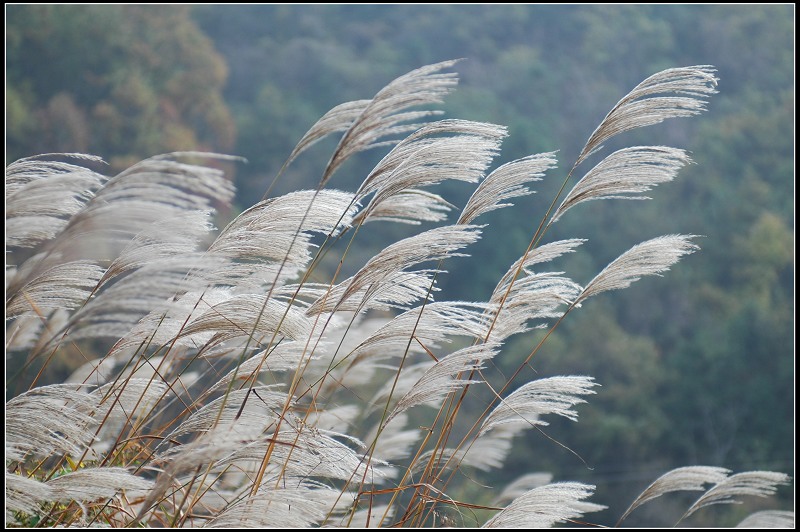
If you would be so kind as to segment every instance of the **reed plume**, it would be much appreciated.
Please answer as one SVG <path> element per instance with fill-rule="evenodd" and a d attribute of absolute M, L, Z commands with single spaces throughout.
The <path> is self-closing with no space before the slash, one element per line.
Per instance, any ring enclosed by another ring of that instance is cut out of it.
<path fill-rule="evenodd" d="M 340 104 L 314 123 L 288 156 L 284 168 L 324 136 L 342 135 L 315 188 L 262 199 L 219 230 L 214 229 L 215 207 L 230 205 L 235 189 L 217 165 L 239 161 L 236 157 L 185 151 L 147 159 L 114 176 L 104 176 L 98 156 L 53 153 L 14 162 L 6 170 L 6 350 L 21 369 L 6 382 L 6 525 L 11 526 L 149 526 L 270 527 L 430 525 L 455 523 L 496 527 L 536 527 L 585 520 L 606 507 L 588 501 L 595 486 L 554 480 L 548 472 L 526 472 L 497 496 L 462 502 L 453 497 L 459 471 L 478 476 L 503 466 L 520 434 L 547 425 L 550 414 L 577 421 L 580 407 L 599 385 L 590 375 L 539 376 L 520 385 L 513 379 L 526 368 L 537 347 L 514 376 L 500 375 L 492 361 L 507 351 L 507 338 L 542 327 L 552 331 L 588 298 L 626 287 L 644 276 L 661 275 L 698 248 L 692 235 L 665 235 L 635 245 L 583 285 L 548 266 L 565 254 L 581 252 L 582 238 L 546 241 L 548 228 L 581 202 L 597 199 L 633 199 L 672 179 L 690 160 L 683 150 L 659 146 L 624 147 L 599 162 L 544 214 L 528 249 L 504 272 L 484 301 L 440 301 L 437 283 L 452 260 L 465 260 L 485 229 L 477 219 L 535 191 L 530 187 L 557 170 L 555 151 L 496 165 L 507 128 L 494 124 L 455 119 L 428 121 L 441 113 L 431 108 L 456 87 L 455 60 L 422 67 L 396 79 L 371 98 Z M 572 170 L 612 137 L 629 130 L 702 112 L 718 81 L 709 65 L 666 70 L 649 77 L 618 102 L 590 137 Z M 789 478 L 781 473 L 759 471 L 734 474 L 720 467 L 691 466 L 675 469 L 651 483 L 622 516 L 667 493 L 681 490 L 704 491 L 682 519 L 709 505 L 736 502 L 740 496 L 769 496 Z M 415 234 L 387 246 L 359 264 L 349 264 L 364 224 L 380 222 L 422 226 Z M 325 187 L 343 163 L 363 150 L 392 147 L 353 193 Z M 52 362 L 73 349 L 86 359 L 64 383 L 47 383 Z M 462 209 L 431 188 L 450 180 L 470 184 L 476 188 Z M 793 525 L 793 512 L 762 512 L 742 521 L 742 526 Z"/>

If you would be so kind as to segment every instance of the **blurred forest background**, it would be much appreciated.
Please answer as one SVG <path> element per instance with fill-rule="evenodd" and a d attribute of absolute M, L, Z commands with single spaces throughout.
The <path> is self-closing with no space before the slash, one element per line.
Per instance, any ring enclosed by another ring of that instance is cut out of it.
<path fill-rule="evenodd" d="M 684 260 L 662 279 L 643 280 L 627 290 L 598 298 L 570 317 L 531 363 L 538 375 L 592 374 L 603 387 L 581 410 L 579 424 L 553 422 L 546 434 L 576 452 L 581 459 L 535 431 L 529 431 L 491 485 L 500 487 L 524 471 L 550 471 L 556 479 L 598 484 L 595 501 L 612 507 L 592 520 L 612 525 L 635 496 L 664 471 L 683 465 L 720 465 L 736 471 L 763 469 L 794 473 L 794 5 L 621 6 L 267 5 L 144 6 L 6 5 L 6 162 L 44 152 L 87 152 L 105 157 L 113 173 L 145 157 L 176 150 L 208 150 L 244 156 L 250 163 L 228 168 L 238 187 L 238 209 L 258 201 L 300 136 L 328 109 L 345 101 L 368 98 L 395 77 L 426 64 L 459 57 L 460 88 L 446 101 L 447 116 L 508 125 L 510 133 L 497 164 L 535 153 L 557 150 L 561 167 L 537 186 L 538 193 L 492 215 L 484 238 L 442 278 L 443 298 L 486 300 L 499 277 L 523 251 L 557 189 L 591 132 L 616 102 L 645 77 L 668 67 L 710 64 L 718 69 L 720 93 L 711 99 L 707 114 L 628 133 L 605 150 L 638 143 L 688 148 L 696 163 L 653 192 L 651 202 L 591 202 L 573 211 L 553 228 L 547 239 L 584 237 L 590 240 L 563 268 L 579 283 L 587 283 L 604 265 L 637 242 L 667 233 L 701 234 L 701 252 Z M 323 141 L 294 164 L 271 194 L 315 186 L 336 141 Z M 687 506 L 678 494 L 636 511 L 625 524 L 671 525 Z M 754 509 L 778 507 L 775 501 L 757 500 L 743 508 L 727 506 L 697 513 L 686 524 L 732 524 Z M 348 164 L 331 180 L 330 187 L 353 190 L 382 155 L 370 153 Z M 508 374 L 531 350 L 537 335 L 524 335 L 508 346 L 498 363 Z M 467 481 L 454 499 L 486 502 L 494 495 L 485 486 Z M 398 238 L 410 229 L 374 223 L 370 236 L 376 252 L 383 237 Z M 461 208 L 471 191 L 450 185 L 442 194 Z M 780 491 L 785 507 L 793 498 L 793 486 Z"/>

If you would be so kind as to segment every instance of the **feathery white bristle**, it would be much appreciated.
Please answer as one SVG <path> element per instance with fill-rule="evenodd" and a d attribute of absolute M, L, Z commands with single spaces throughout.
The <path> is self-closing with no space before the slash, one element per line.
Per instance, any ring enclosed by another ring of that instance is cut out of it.
<path fill-rule="evenodd" d="M 653 75 L 642 82 L 617 103 L 591 135 L 577 160 L 576 165 L 581 163 L 584 159 L 600 148 L 603 143 L 615 135 L 640 127 L 657 124 L 669 118 L 693 116 L 705 110 L 706 98 L 716 93 L 715 88 L 718 80 L 714 75 L 715 69 L 708 65 L 695 66 L 667 69 Z M 658 94 L 676 94 L 685 96 L 654 96 Z"/>
<path fill-rule="evenodd" d="M 518 497 L 508 506 L 484 524 L 483 528 L 539 528 L 550 527 L 555 524 L 582 517 L 586 513 L 604 510 L 606 506 L 583 501 L 594 493 L 595 486 L 574 482 L 560 482 L 535 488 Z"/>
<path fill-rule="evenodd" d="M 667 235 L 643 242 L 635 246 L 613 261 L 585 286 L 575 303 L 578 304 L 590 297 L 606 291 L 626 288 L 645 275 L 657 275 L 667 270 L 683 256 L 694 252 L 700 248 L 690 241 L 696 235 Z"/>
<path fill-rule="evenodd" d="M 591 389 L 599 384 L 593 382 L 593 377 L 577 376 L 557 376 L 553 377 L 538 379 L 525 384 L 506 397 L 502 401 L 483 421 L 480 432 L 484 433 L 504 423 L 522 420 L 532 425 L 547 425 L 548 423 L 538 418 L 540 415 L 555 414 L 576 421 L 578 416 L 577 412 L 571 409 L 574 405 L 587 402 L 578 396 L 597 393 Z"/>
<path fill-rule="evenodd" d="M 635 509 L 643 504 L 670 492 L 687 490 L 694 491 L 701 491 L 705 490 L 704 484 L 716 484 L 726 479 L 731 470 L 723 468 L 708 466 L 689 466 L 674 469 L 666 473 L 657 479 L 636 498 L 619 520 L 621 522 Z"/>

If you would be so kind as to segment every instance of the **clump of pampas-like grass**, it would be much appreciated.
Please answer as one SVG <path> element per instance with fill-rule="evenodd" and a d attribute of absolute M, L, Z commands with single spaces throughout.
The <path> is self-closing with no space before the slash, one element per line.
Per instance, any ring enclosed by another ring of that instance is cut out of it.
<path fill-rule="evenodd" d="M 465 255 L 482 233 L 481 216 L 532 192 L 530 186 L 557 168 L 556 153 L 535 154 L 494 167 L 507 131 L 503 126 L 455 119 L 434 120 L 440 112 L 418 108 L 441 102 L 457 83 L 451 60 L 401 75 L 370 99 L 340 104 L 315 123 L 288 156 L 284 169 L 312 144 L 329 135 L 342 135 L 315 189 L 262 199 L 217 232 L 211 222 L 215 207 L 230 205 L 234 190 L 216 163 L 237 158 L 191 151 L 152 157 L 112 177 L 98 173 L 102 160 L 83 154 L 48 154 L 15 161 L 6 169 L 6 350 L 25 371 L 39 368 L 28 389 L 6 402 L 6 525 L 11 526 L 171 526 L 249 527 L 482 525 L 488 527 L 534 527 L 586 520 L 605 507 L 588 501 L 595 487 L 530 471 L 502 491 L 491 506 L 450 498 L 456 469 L 488 470 L 502 466 L 516 436 L 557 416 L 578 420 L 577 408 L 600 385 L 588 376 L 550 376 L 507 390 L 539 346 L 502 387 L 490 387 L 485 374 L 509 337 L 537 327 L 554 328 L 588 298 L 664 272 L 698 248 L 693 235 L 666 235 L 635 245 L 583 286 L 544 265 L 581 247 L 582 239 L 544 242 L 549 227 L 581 202 L 614 198 L 633 199 L 674 177 L 690 160 L 683 150 L 659 146 L 633 146 L 609 154 L 552 203 L 520 258 L 509 266 L 486 301 L 433 301 L 447 260 Z M 564 181 L 563 192 L 579 167 L 617 133 L 702 112 L 718 81 L 710 66 L 667 69 L 648 78 L 622 99 L 596 128 Z M 621 517 L 665 493 L 684 489 L 704 492 L 681 519 L 709 505 L 733 502 L 742 495 L 767 496 L 789 480 L 785 474 L 759 471 L 734 474 L 720 467 L 691 466 L 670 471 L 647 488 Z M 360 226 L 373 221 L 438 225 L 387 246 L 347 276 L 323 270 L 320 258 L 346 260 L 336 241 L 357 245 Z M 354 193 L 327 187 L 333 175 L 352 155 L 373 148 L 390 148 Z M 64 384 L 42 384 L 48 363 L 78 345 L 86 361 Z M 451 179 L 477 185 L 462 210 L 428 188 Z M 794 513 L 766 511 L 744 520 L 742 526 L 793 526 Z M 490 388 L 492 402 L 478 418 L 461 409 L 476 387 Z M 97 346 L 107 346 L 99 359 L 92 355 Z"/>

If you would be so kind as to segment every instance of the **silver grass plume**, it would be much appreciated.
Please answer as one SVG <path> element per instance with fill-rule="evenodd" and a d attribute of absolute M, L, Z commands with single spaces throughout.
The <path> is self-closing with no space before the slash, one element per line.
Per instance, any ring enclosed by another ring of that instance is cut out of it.
<path fill-rule="evenodd" d="M 407 112 L 408 108 L 443 102 L 444 96 L 451 92 L 457 83 L 457 75 L 453 73 L 441 73 L 442 70 L 452 67 L 458 60 L 450 60 L 422 67 L 397 78 L 380 91 L 375 96 L 352 123 L 338 144 L 324 172 L 321 182 L 324 185 L 341 164 L 354 154 L 380 145 L 386 137 L 402 134 L 417 129 L 418 125 L 403 125 L 403 122 L 420 119 L 435 113 L 431 111 Z"/>
<path fill-rule="evenodd" d="M 514 205 L 510 203 L 503 203 L 513 198 L 525 196 L 535 193 L 524 185 L 531 182 L 540 181 L 546 171 L 556 167 L 557 161 L 554 152 L 533 155 L 504 164 L 493 171 L 480 183 L 466 204 L 458 221 L 459 224 L 469 224 L 483 214 L 498 209 Z"/>
<path fill-rule="evenodd" d="M 404 191 L 433 185 L 451 179 L 476 183 L 484 174 L 492 160 L 498 153 L 501 141 L 506 135 L 506 127 L 486 123 L 461 120 L 442 120 L 424 126 L 397 145 L 373 170 L 364 181 L 357 192 L 359 200 L 371 194 L 375 194 L 363 215 L 366 219 L 383 202 Z"/>
<path fill-rule="evenodd" d="M 226 160 L 236 159 L 229 156 L 189 152 L 164 155 L 145 160 L 103 183 L 69 218 L 56 234 L 40 247 L 41 251 L 22 264 L 7 281 L 7 313 L 13 317 L 28 308 L 42 316 L 53 308 L 73 309 L 84 302 L 97 283 L 99 263 L 113 260 L 138 233 L 157 221 L 196 210 L 209 210 L 213 201 L 226 203 L 233 197 L 233 189 L 220 170 L 179 162 L 180 157 L 201 157 Z M 23 165 L 34 164 L 37 168 L 22 171 L 23 176 L 12 172 L 12 190 L 17 184 L 36 181 L 37 172 L 88 172 L 63 163 L 26 160 Z M 59 288 L 46 288 L 45 283 Z M 54 198 L 51 203 L 56 204 L 60 198 Z M 89 260 L 75 261 L 75 257 Z M 87 160 L 97 160 L 86 155 Z"/>
<path fill-rule="evenodd" d="M 188 292 L 205 290 L 209 284 L 211 272 L 221 269 L 226 259 L 199 251 L 199 244 L 214 229 L 210 222 L 211 211 L 187 211 L 176 216 L 155 222 L 144 229 L 133 238 L 106 270 L 98 285 L 96 296 L 72 316 L 68 325 L 72 339 L 94 337 L 122 338 L 129 333 L 136 323 L 149 314 L 160 314 L 159 324 L 163 324 L 163 316 L 178 304 L 176 299 Z"/>
<path fill-rule="evenodd" d="M 212 211 L 197 210 L 184 212 L 174 217 L 156 221 L 151 225 L 145 228 L 134 237 L 108 267 L 101 281 L 101 285 L 123 273 L 144 267 L 157 260 L 196 252 L 200 243 L 214 228 L 210 221 Z"/>
<path fill-rule="evenodd" d="M 625 288 L 645 275 L 658 275 L 667 270 L 683 256 L 695 252 L 700 248 L 689 240 L 697 235 L 667 235 L 646 241 L 635 246 L 613 261 L 588 283 L 575 301 L 576 306 L 587 298 L 609 290 L 613 290 Z"/>
<path fill-rule="evenodd" d="M 211 431 L 218 425 L 231 426 L 235 424 L 252 427 L 257 427 L 259 431 L 263 431 L 277 420 L 277 416 L 286 401 L 286 394 L 275 390 L 275 386 L 257 386 L 251 389 L 235 390 L 208 403 L 195 412 L 170 434 L 167 440 L 174 439 L 180 436 L 196 432 L 202 433 Z"/>
<path fill-rule="evenodd" d="M 508 503 L 527 492 L 535 488 L 543 486 L 551 483 L 553 479 L 552 473 L 538 472 L 534 472 L 523 475 L 515 480 L 508 484 L 494 500 L 492 504 L 496 506 L 500 504 Z"/>
<path fill-rule="evenodd" d="M 681 520 L 688 517 L 701 508 L 715 504 L 742 504 L 734 497 L 743 496 L 769 497 L 775 494 L 778 486 L 789 483 L 790 477 L 783 473 L 768 471 L 750 471 L 732 475 L 720 481 L 699 498 L 686 512 Z"/>
<path fill-rule="evenodd" d="M 766 510 L 753 513 L 740 522 L 735 528 L 795 528 L 795 513 L 792 511 L 786 511 Z"/>
<path fill-rule="evenodd" d="M 574 482 L 561 482 L 535 488 L 518 497 L 514 501 L 484 524 L 483 528 L 543 528 L 582 517 L 584 513 L 599 511 L 605 509 L 605 506 L 583 501 L 594 493 L 595 486 Z"/>
<path fill-rule="evenodd" d="M 716 484 L 724 480 L 731 471 L 722 467 L 700 466 L 689 466 L 675 469 L 666 473 L 657 479 L 636 498 L 619 520 L 620 523 L 635 509 L 643 504 L 670 492 L 690 490 L 701 491 L 705 490 L 704 484 Z"/>
<path fill-rule="evenodd" d="M 91 450 L 93 455 L 108 452 L 122 429 L 127 426 L 140 427 L 144 426 L 152 419 L 152 413 L 166 395 L 168 390 L 167 384 L 161 380 L 160 375 L 153 378 L 128 377 L 111 382 L 92 391 L 89 395 L 92 400 L 81 405 L 81 409 L 97 421 L 98 429 L 94 431 L 87 431 L 91 436 L 97 434 Z"/>
<path fill-rule="evenodd" d="M 209 288 L 202 291 L 194 291 L 186 293 L 170 301 L 165 301 L 154 310 L 144 317 L 112 347 L 110 354 L 116 355 L 129 349 L 135 349 L 151 343 L 157 346 L 165 345 L 173 341 L 179 346 L 194 348 L 200 343 L 204 343 L 214 335 L 210 332 L 201 333 L 192 337 L 181 337 L 177 336 L 183 331 L 184 326 L 218 304 L 228 301 L 233 297 L 230 288 Z"/>
<path fill-rule="evenodd" d="M 483 421 L 479 434 L 482 434 L 502 424 L 510 422 L 517 422 L 521 419 L 532 425 L 547 425 L 548 423 L 539 419 L 539 415 L 556 414 L 577 422 L 578 413 L 571 408 L 586 401 L 578 396 L 597 393 L 591 388 L 599 384 L 593 382 L 593 377 L 577 376 L 557 376 L 548 378 L 538 379 L 525 384 L 506 397 Z"/>
<path fill-rule="evenodd" d="M 485 315 L 486 310 L 490 307 L 486 304 L 459 302 L 434 302 L 405 312 L 397 316 L 376 331 L 352 350 L 351 355 L 356 361 L 362 357 L 368 357 L 382 359 L 403 355 L 406 349 L 412 352 L 420 353 L 425 351 L 417 341 L 409 342 L 413 330 L 413 337 L 423 344 L 430 350 L 450 341 L 449 336 L 465 336 L 481 340 L 488 332 L 489 323 Z"/>
<path fill-rule="evenodd" d="M 7 352 L 24 349 L 38 350 L 37 345 L 41 340 L 44 326 L 54 323 L 54 327 L 50 328 L 50 331 L 59 329 L 66 320 L 63 312 L 59 315 L 54 314 L 49 320 L 47 316 L 38 316 L 32 312 L 28 312 L 18 316 L 7 324 L 6 329 L 5 347 Z"/>
<path fill-rule="evenodd" d="M 15 521 L 14 512 L 22 512 L 33 515 L 40 511 L 39 505 L 44 502 L 57 500 L 54 490 L 46 484 L 37 480 L 17 474 L 10 473 L 6 470 L 5 479 L 5 521 L 7 526 Z"/>
<path fill-rule="evenodd" d="M 24 459 L 27 455 L 42 456 L 58 455 L 63 453 L 79 456 L 94 439 L 94 430 L 98 423 L 87 410 L 94 408 L 99 404 L 99 398 L 87 393 L 74 384 L 63 384 L 38 387 L 17 396 L 6 402 L 6 445 L 5 450 L 7 459 L 19 461 Z"/>
<path fill-rule="evenodd" d="M 128 420 L 141 413 L 153 408 L 164 396 L 167 391 L 167 384 L 157 377 L 153 379 L 135 377 L 109 383 L 92 391 L 90 395 L 98 400 L 97 406 L 92 406 L 90 411 L 94 417 L 102 420 L 109 416 Z"/>
<path fill-rule="evenodd" d="M 582 287 L 568 278 L 560 276 L 563 272 L 533 273 L 527 272 L 524 276 L 517 279 L 510 292 L 496 290 L 490 302 L 500 309 L 499 316 L 492 329 L 490 338 L 500 341 L 514 334 L 528 332 L 527 322 L 534 319 L 557 318 L 564 314 L 561 308 L 570 305 L 581 292 Z"/>
<path fill-rule="evenodd" d="M 141 399 L 142 403 L 158 404 L 165 394 L 171 399 L 176 395 L 185 395 L 191 386 L 196 383 L 201 376 L 200 371 L 188 370 L 181 366 L 183 361 L 179 357 L 168 354 L 164 356 L 157 356 L 139 357 L 135 361 L 123 356 L 117 357 L 109 356 L 86 363 L 69 377 L 66 382 L 84 383 L 99 386 L 106 384 L 112 379 L 119 383 L 135 379 L 139 380 L 139 384 L 134 383 L 133 388 L 138 388 L 146 394 L 136 400 Z M 112 418 L 116 412 L 111 412 Z"/>
<path fill-rule="evenodd" d="M 434 169 L 438 167 L 456 169 L 456 161 L 462 161 L 460 168 L 470 171 L 468 175 L 459 178 L 464 181 L 477 182 L 482 176 L 483 171 L 499 148 L 501 142 L 507 135 L 507 127 L 489 123 L 457 119 L 446 119 L 425 124 L 397 144 L 374 168 L 364 180 L 357 191 L 359 199 L 379 190 L 386 188 L 397 180 L 401 170 L 406 172 L 416 169 L 414 173 L 419 174 L 419 170 L 426 165 Z M 485 148 L 480 152 L 482 157 L 470 157 L 470 154 L 462 154 L 452 161 L 442 156 L 445 150 L 452 152 L 453 140 L 465 139 L 469 143 L 481 138 L 486 144 L 475 144 Z M 450 143 L 437 144 L 440 139 Z"/>
<path fill-rule="evenodd" d="M 309 358 L 305 341 L 293 341 L 285 340 L 269 349 L 259 351 L 244 361 L 237 367 L 231 370 L 227 374 L 212 385 L 210 391 L 226 387 L 235 379 L 246 381 L 253 378 L 253 373 L 259 369 L 261 373 L 286 371 L 296 369 L 301 362 Z M 237 356 L 242 352 L 238 347 L 234 352 Z M 316 355 L 311 355 L 312 360 L 319 357 Z"/>
<path fill-rule="evenodd" d="M 329 397 L 337 393 L 337 390 L 355 389 L 371 385 L 376 379 L 376 373 L 386 369 L 380 361 L 363 358 L 356 361 L 351 354 L 352 350 L 378 329 L 389 321 L 388 317 L 364 319 L 364 314 L 338 312 L 327 316 L 328 324 L 324 331 L 323 339 L 318 346 L 313 338 L 314 346 L 313 353 L 306 353 L 306 357 L 311 359 L 303 372 L 303 378 L 300 384 L 303 391 L 297 393 L 305 394 L 313 389 L 315 394 L 319 393 L 324 397 Z M 322 332 L 319 326 L 314 333 Z"/>
<path fill-rule="evenodd" d="M 208 159 L 239 160 L 237 158 L 215 154 L 201 154 L 188 152 L 161 155 L 139 162 L 106 182 L 86 204 L 83 209 L 72 217 L 66 227 L 48 247 L 52 250 L 62 250 L 74 245 L 75 241 L 83 242 L 88 240 L 99 250 L 81 249 L 80 251 L 108 260 L 115 258 L 134 236 L 155 222 L 180 215 L 188 211 L 202 210 L 207 211 L 212 209 L 212 202 L 229 203 L 233 197 L 234 187 L 225 177 L 223 172 L 213 168 L 180 162 L 180 157 L 203 157 Z"/>
<path fill-rule="evenodd" d="M 479 435 L 467 446 L 463 446 L 457 449 L 449 448 L 428 450 L 414 463 L 412 471 L 416 473 L 422 473 L 433 459 L 432 468 L 439 473 L 444 471 L 467 466 L 486 472 L 503 467 L 512 448 L 514 438 L 530 426 L 524 422 L 516 421 L 499 426 L 487 433 Z"/>
<path fill-rule="evenodd" d="M 611 154 L 589 171 L 575 185 L 556 210 L 550 222 L 554 223 L 570 208 L 585 201 L 603 199 L 651 199 L 645 196 L 638 195 L 661 183 L 672 181 L 679 170 L 692 161 L 684 150 L 659 146 L 640 146 L 621 149 Z"/>
<path fill-rule="evenodd" d="M 583 239 L 567 239 L 537 246 L 524 256 L 513 263 L 498 283 L 492 294 L 492 300 L 497 300 L 505 294 L 512 279 L 516 277 L 519 269 L 526 274 L 532 273 L 531 268 L 535 265 L 551 261 L 566 253 L 573 253 L 577 247 L 583 244 L 587 240 Z"/>
<path fill-rule="evenodd" d="M 360 117 L 373 100 L 357 100 L 337 105 L 326 113 L 308 130 L 295 147 L 285 163 L 283 167 L 288 167 L 298 156 L 308 148 L 323 138 L 331 134 L 342 131 L 346 131 L 352 125 L 354 121 Z"/>
<path fill-rule="evenodd" d="M 7 166 L 5 179 L 6 183 L 5 195 L 7 199 L 28 184 L 43 179 L 47 179 L 59 174 L 67 174 L 77 171 L 86 171 L 84 167 L 58 161 L 51 161 L 46 158 L 66 158 L 104 164 L 106 162 L 100 157 L 93 155 L 78 153 L 52 153 L 38 155 L 20 159 Z"/>
<path fill-rule="evenodd" d="M 576 166 L 594 152 L 598 150 L 605 141 L 618 134 L 640 127 L 657 124 L 669 118 L 694 116 L 705 110 L 706 98 L 716 93 L 715 88 L 718 80 L 714 75 L 715 69 L 708 65 L 667 69 L 651 76 L 639 84 L 616 104 L 591 135 L 576 162 Z M 675 94 L 680 96 L 655 96 L 659 94 Z"/>
<path fill-rule="evenodd" d="M 354 220 L 355 225 L 369 222 L 380 221 L 387 221 L 414 225 L 418 225 L 422 222 L 439 222 L 447 219 L 447 214 L 454 206 L 438 195 L 422 190 L 410 188 L 397 193 L 374 206 L 368 211 L 361 211 Z"/>
<path fill-rule="evenodd" d="M 56 309 L 73 309 L 85 302 L 103 275 L 104 270 L 90 261 L 73 261 L 55 265 L 33 277 L 26 280 L 24 284 L 18 288 L 7 291 L 6 310 L 7 317 L 11 318 L 27 312 L 33 312 L 40 316 L 45 315 Z"/>
<path fill-rule="evenodd" d="M 483 362 L 492 358 L 497 354 L 496 345 L 482 344 L 459 350 L 444 357 L 426 371 L 404 396 L 396 403 L 393 410 L 386 419 L 387 423 L 399 414 L 415 406 L 428 403 L 437 402 L 450 393 L 468 384 L 482 382 L 475 380 L 458 379 L 458 376 L 462 373 L 483 368 Z"/>
<path fill-rule="evenodd" d="M 435 228 L 402 240 L 388 246 L 372 258 L 352 277 L 340 283 L 311 306 L 307 311 L 309 315 L 340 309 L 343 303 L 356 295 L 360 296 L 355 311 L 365 307 L 370 300 L 380 295 L 383 290 L 400 285 L 397 274 L 422 262 L 441 260 L 451 257 L 465 256 L 457 251 L 478 240 L 480 233 L 480 226 L 464 226 L 446 226 Z M 421 285 L 416 283 L 411 286 L 413 301 L 426 293 L 419 294 Z"/>
<path fill-rule="evenodd" d="M 513 447 L 513 440 L 530 426 L 523 422 L 515 423 L 511 422 L 495 429 L 475 439 L 468 448 L 460 449 L 456 454 L 458 458 L 458 466 L 469 466 L 487 472 L 493 469 L 499 469 L 503 467 Z"/>
<path fill-rule="evenodd" d="M 141 505 L 136 521 L 142 520 L 147 513 L 170 497 L 164 495 L 172 488 L 197 481 L 199 468 L 212 466 L 258 438 L 263 433 L 263 426 L 234 422 L 226 422 L 199 433 L 193 441 L 183 445 L 175 445 L 156 455 L 151 464 L 162 465 L 154 485 Z M 180 475 L 192 475 L 189 480 L 184 482 Z"/>
<path fill-rule="evenodd" d="M 345 280 L 320 295 L 306 310 L 307 314 L 311 316 L 327 312 L 335 312 L 339 314 L 343 312 L 362 313 L 368 310 L 387 311 L 398 309 L 405 309 L 426 297 L 433 300 L 433 293 L 440 291 L 433 281 L 433 275 L 441 271 L 425 269 L 424 270 L 406 271 L 402 270 L 386 272 L 381 278 L 372 283 L 363 284 L 353 291 L 351 287 L 352 277 Z"/>
<path fill-rule="evenodd" d="M 209 277 L 214 269 L 220 269 L 224 261 L 220 258 L 197 252 L 188 252 L 172 256 L 156 257 L 99 290 L 91 300 L 72 315 L 67 326 L 71 339 L 95 337 L 120 338 L 131 332 L 135 325 L 149 314 L 164 315 L 177 305 L 175 299 L 187 293 L 204 289 L 209 283 Z"/>
<path fill-rule="evenodd" d="M 301 283 L 290 283 L 275 287 L 272 292 L 272 297 L 288 302 L 291 301 L 299 307 L 308 308 L 316 301 L 324 296 L 329 291 L 331 287 L 330 283 L 315 283 L 310 281 L 306 281 Z"/>
<path fill-rule="evenodd" d="M 106 178 L 100 174 L 78 165 L 41 159 L 50 156 L 83 160 L 102 163 L 102 158 L 79 154 L 50 154 L 17 160 L 6 168 L 6 225 L 6 245 L 14 247 L 32 247 L 55 236 L 67 225 L 69 218 L 81 210 L 85 204 L 103 184 Z"/>
<path fill-rule="evenodd" d="M 103 467 L 82 470 L 68 473 L 44 483 L 37 480 L 6 472 L 6 524 L 14 523 L 15 519 L 13 512 L 21 511 L 31 515 L 36 515 L 42 511 L 40 504 L 46 502 L 53 503 L 57 502 L 66 503 L 77 502 L 86 517 L 88 512 L 83 503 L 114 497 L 119 492 L 126 490 L 133 495 L 137 495 L 149 489 L 152 485 L 151 481 L 134 476 L 122 468 L 110 467 Z"/>
<path fill-rule="evenodd" d="M 266 455 L 268 448 L 272 447 L 268 472 L 280 477 L 286 475 L 300 477 L 323 477 L 347 481 L 355 477 L 366 477 L 369 482 L 377 482 L 382 478 L 377 468 L 388 464 L 374 458 L 368 463 L 354 449 L 335 438 L 342 435 L 307 425 L 295 416 L 289 416 L 283 422 L 279 431 L 268 431 L 259 439 L 241 446 L 219 462 L 222 467 L 236 464 L 243 467 L 248 464 L 260 464 Z M 347 438 L 352 444 L 354 438 Z M 363 446 L 356 440 L 355 445 Z M 269 477 L 265 477 L 266 483 Z"/>
<path fill-rule="evenodd" d="M 236 162 L 245 161 L 241 157 L 208 152 L 185 151 L 187 152 L 175 152 L 154 156 L 135 164 L 115 177 L 109 185 L 120 186 L 121 190 L 114 190 L 111 197 L 129 197 L 136 194 L 137 190 L 128 190 L 150 183 L 154 183 L 173 189 L 170 195 L 159 199 L 163 201 L 187 207 L 187 210 L 207 210 L 212 202 L 221 202 L 227 206 L 233 198 L 235 188 L 221 170 L 208 166 L 204 166 L 194 163 L 180 162 L 183 159 Z M 176 190 L 184 194 L 175 194 Z M 119 181 L 126 181 L 123 186 Z"/>
<path fill-rule="evenodd" d="M 136 519 L 142 518 L 164 495 L 182 474 L 192 473 L 194 481 L 201 466 L 213 466 L 229 458 L 247 446 L 262 439 L 265 431 L 274 425 L 286 400 L 286 394 L 276 391 L 274 386 L 257 386 L 253 389 L 235 390 L 204 405 L 185 420 L 163 440 L 162 444 L 173 442 L 191 434 L 196 436 L 189 443 L 169 446 L 156 454 L 153 463 L 163 466 Z M 224 466 L 216 469 L 225 470 Z"/>
<path fill-rule="evenodd" d="M 306 528 L 321 524 L 330 509 L 330 500 L 322 490 L 330 492 L 335 496 L 338 492 L 323 488 L 312 488 L 305 485 L 276 489 L 261 488 L 255 496 L 246 498 L 230 506 L 220 514 L 209 521 L 205 526 L 211 528 Z"/>
<path fill-rule="evenodd" d="M 80 456 L 94 439 L 95 428 L 104 415 L 101 398 L 103 388 L 88 394 L 73 385 L 52 385 L 33 389 L 10 400 L 6 405 L 6 458 L 13 460 L 23 460 L 27 455 L 51 456 L 63 453 L 74 456 Z M 7 522 L 9 518 L 8 510 L 12 509 L 36 513 L 40 502 L 86 502 L 114 496 L 120 490 L 148 490 L 153 482 L 134 476 L 122 468 L 99 467 L 68 473 L 45 483 L 38 482 L 34 479 L 6 473 Z M 131 408 L 129 415 L 133 413 L 133 403 L 141 404 L 142 389 L 131 389 L 128 402 L 116 402 L 117 405 Z"/>
<path fill-rule="evenodd" d="M 560 273 L 553 272 L 538 274 L 532 270 L 533 266 L 553 260 L 566 253 L 572 253 L 580 245 L 584 243 L 585 239 L 566 239 L 538 246 L 513 263 L 497 284 L 490 299 L 498 310 L 499 314 L 492 329 L 492 339 L 502 340 L 514 334 L 527 331 L 526 322 L 532 319 L 558 317 L 562 314 L 556 311 L 559 306 L 572 304 L 583 289 L 578 284 L 565 277 L 559 277 Z"/>
<path fill-rule="evenodd" d="M 68 473 L 53 479 L 46 483 L 53 491 L 59 501 L 64 502 L 74 501 L 87 502 L 113 497 L 121 490 L 142 491 L 149 490 L 153 485 L 152 481 L 133 475 L 124 468 L 116 467 L 98 467 L 84 469 Z"/>
<path fill-rule="evenodd" d="M 304 313 L 280 301 L 268 299 L 266 295 L 245 294 L 212 306 L 181 330 L 177 337 L 190 340 L 198 345 L 215 346 L 223 342 L 237 338 L 251 338 L 257 342 L 268 341 L 277 333 L 294 340 L 306 337 L 311 333 L 311 323 Z"/>
<path fill-rule="evenodd" d="M 225 228 L 209 248 L 209 252 L 237 259 L 253 259 L 262 258 L 280 262 L 284 260 L 303 267 L 310 258 L 307 248 L 309 244 L 309 233 L 337 234 L 343 229 L 350 226 L 357 206 L 352 193 L 333 190 L 317 191 L 298 191 L 260 202 L 242 213 Z"/>

